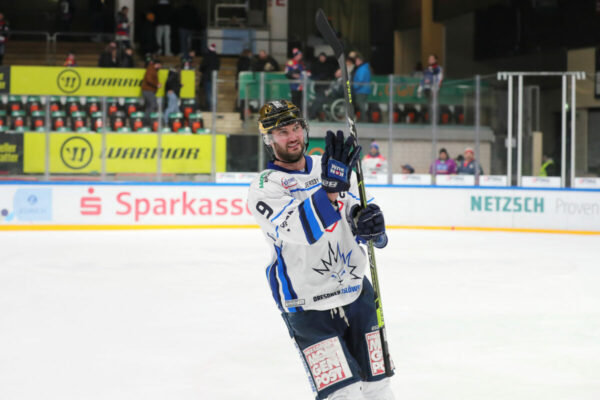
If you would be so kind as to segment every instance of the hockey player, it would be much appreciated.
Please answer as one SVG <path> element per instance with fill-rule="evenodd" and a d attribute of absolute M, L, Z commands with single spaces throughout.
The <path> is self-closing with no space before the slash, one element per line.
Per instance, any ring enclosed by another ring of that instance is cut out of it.
<path fill-rule="evenodd" d="M 302 117 L 299 108 L 287 100 L 267 102 L 260 110 L 259 127 L 263 140 L 273 157 L 267 168 L 252 183 L 249 190 L 248 207 L 259 224 L 271 248 L 271 257 L 266 274 L 273 295 L 291 336 L 299 348 L 312 385 L 318 399 L 368 399 L 389 400 L 394 398 L 390 388 L 383 361 L 372 286 L 365 276 L 367 258 L 360 244 L 371 239 L 378 248 L 385 247 L 388 241 L 382 213 L 379 207 L 370 200 L 367 209 L 361 209 L 356 178 L 351 175 L 360 155 L 360 147 L 354 147 L 353 137 L 345 139 L 342 132 L 327 132 L 325 152 L 322 157 L 304 155 L 308 142 L 308 125 Z"/>

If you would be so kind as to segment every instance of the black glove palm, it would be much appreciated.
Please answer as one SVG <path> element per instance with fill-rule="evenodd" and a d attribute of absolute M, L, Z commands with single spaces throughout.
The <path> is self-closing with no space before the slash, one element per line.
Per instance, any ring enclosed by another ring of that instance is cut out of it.
<path fill-rule="evenodd" d="M 373 239 L 373 246 L 380 248 L 384 247 L 387 243 L 387 236 L 385 232 L 385 224 L 383 215 L 380 208 L 375 204 L 368 204 L 366 208 L 362 209 L 357 205 L 353 206 L 351 210 L 351 224 L 352 232 L 360 239 L 365 242 Z"/>
<path fill-rule="evenodd" d="M 327 131 L 325 151 L 322 157 L 322 170 L 321 175 L 323 188 L 326 192 L 331 193 L 344 192 L 349 190 L 350 186 L 350 178 L 352 170 L 356 165 L 360 156 L 361 146 L 354 147 L 354 138 L 348 137 L 344 142 L 344 135 L 342 131 L 337 131 L 337 136 L 331 131 Z"/>

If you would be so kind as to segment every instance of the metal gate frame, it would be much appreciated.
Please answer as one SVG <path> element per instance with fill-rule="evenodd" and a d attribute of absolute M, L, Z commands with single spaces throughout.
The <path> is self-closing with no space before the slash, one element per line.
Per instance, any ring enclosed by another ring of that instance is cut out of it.
<path fill-rule="evenodd" d="M 571 76 L 571 102 L 570 106 L 571 116 L 571 128 L 570 183 L 572 187 L 575 176 L 575 136 L 576 80 L 585 80 L 585 72 L 581 71 L 547 72 L 541 72 L 498 72 L 497 80 L 508 80 L 508 95 L 507 134 L 508 138 L 507 143 L 507 176 L 508 186 L 512 186 L 512 146 L 513 124 L 513 77 L 518 77 L 517 111 L 517 186 L 521 186 L 522 170 L 523 111 L 523 80 L 524 76 L 560 76 L 562 79 L 561 128 L 561 187 L 566 187 L 566 117 L 567 91 L 567 77 Z"/>

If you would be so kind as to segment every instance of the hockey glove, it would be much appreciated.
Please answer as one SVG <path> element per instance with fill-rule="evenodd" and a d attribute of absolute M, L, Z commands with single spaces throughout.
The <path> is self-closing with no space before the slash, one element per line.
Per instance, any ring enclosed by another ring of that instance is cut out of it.
<path fill-rule="evenodd" d="M 322 169 L 321 176 L 323 189 L 329 193 L 335 193 L 348 191 L 350 187 L 350 178 L 352 170 L 356 165 L 360 156 L 361 146 L 354 146 L 354 138 L 348 137 L 344 142 L 344 135 L 342 131 L 337 131 L 337 135 L 331 131 L 327 131 L 326 140 L 325 151 L 322 157 Z"/>
<path fill-rule="evenodd" d="M 379 207 L 375 204 L 369 204 L 364 210 L 358 205 L 354 205 L 351 210 L 351 226 L 353 234 L 363 243 L 372 240 L 375 247 L 382 248 L 386 246 L 388 241 L 385 231 L 385 224 L 383 215 Z"/>

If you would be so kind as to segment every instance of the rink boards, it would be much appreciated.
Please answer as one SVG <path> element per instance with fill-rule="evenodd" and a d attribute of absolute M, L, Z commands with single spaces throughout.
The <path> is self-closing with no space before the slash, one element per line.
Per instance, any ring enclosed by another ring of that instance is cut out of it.
<path fill-rule="evenodd" d="M 0 185 L 0 230 L 79 229 L 226 228 L 257 228 L 246 203 L 248 185 L 244 184 L 96 183 L 83 182 L 53 183 L 5 182 Z M 600 189 L 541 189 L 529 188 L 372 185 L 368 187 L 369 193 L 375 196 L 384 211 L 388 228 L 446 229 L 469 230 L 493 230 L 600 234 Z"/>

